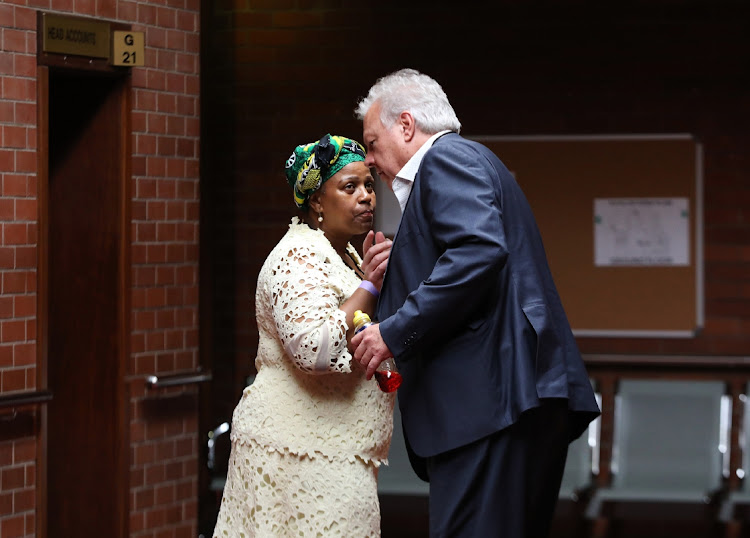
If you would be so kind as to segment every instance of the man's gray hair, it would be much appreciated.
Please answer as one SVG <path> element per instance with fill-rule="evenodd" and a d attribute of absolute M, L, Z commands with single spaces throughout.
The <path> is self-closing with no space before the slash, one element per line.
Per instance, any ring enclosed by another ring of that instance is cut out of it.
<path fill-rule="evenodd" d="M 386 128 L 391 128 L 401 113 L 407 111 L 411 113 L 415 120 L 417 128 L 425 134 L 434 134 L 443 130 L 460 131 L 461 125 L 444 91 L 434 79 L 413 69 L 405 68 L 387 75 L 379 79 L 370 89 L 367 96 L 360 100 L 355 110 L 356 117 L 361 121 L 374 103 L 380 102 L 380 120 Z"/>

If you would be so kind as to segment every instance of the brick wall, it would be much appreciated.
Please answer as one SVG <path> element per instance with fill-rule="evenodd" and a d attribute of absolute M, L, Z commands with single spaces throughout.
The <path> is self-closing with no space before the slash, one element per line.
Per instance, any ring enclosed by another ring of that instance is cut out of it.
<path fill-rule="evenodd" d="M 213 59 L 211 81 L 222 102 L 206 102 L 209 145 L 203 157 L 209 160 L 204 176 L 223 212 L 209 226 L 233 231 L 232 241 L 213 262 L 215 283 L 226 277 L 235 284 L 215 287 L 212 302 L 216 315 L 233 320 L 221 343 L 235 367 L 235 381 L 252 372 L 256 341 L 252 300 L 259 266 L 294 212 L 281 166 L 295 144 L 313 140 L 328 131 L 361 138 L 361 127 L 352 114 L 356 101 L 380 75 L 407 66 L 425 71 L 442 83 L 468 135 L 693 133 L 704 147 L 705 257 L 705 329 L 694 339 L 580 338 L 584 353 L 630 353 L 747 354 L 750 346 L 750 158 L 747 154 L 750 86 L 746 68 L 750 55 L 744 39 L 748 9 L 740 3 L 699 1 L 677 5 L 668 1 L 602 7 L 572 0 L 559 5 L 510 2 L 461 10 L 455 5 L 422 7 L 388 0 L 370 8 L 341 1 L 250 1 L 205 3 L 212 16 L 208 52 Z M 227 410 L 237 401 L 239 388 L 235 382 L 231 396 L 225 394 Z"/>
<path fill-rule="evenodd" d="M 135 537 L 196 536 L 197 520 L 198 428 L 196 398 L 186 400 L 178 393 L 162 392 L 158 401 L 145 393 L 142 378 L 150 373 L 165 374 L 195 370 L 198 365 L 198 333 L 199 107 L 199 48 L 199 0 L 160 2 L 122 2 L 120 8 L 132 17 L 133 29 L 145 32 L 146 66 L 133 71 L 133 123 L 132 290 L 132 316 L 131 451 L 131 495 L 130 534 Z"/>
<path fill-rule="evenodd" d="M 36 357 L 36 237 L 37 233 L 36 174 L 36 73 L 35 40 L 36 17 L 34 11 L 26 6 L 3 3 L 0 7 L 0 148 L 0 393 L 36 389 L 37 370 Z M 10 439 L 0 435 L 0 536 L 32 536 L 34 529 L 37 442 L 31 432 L 22 430 L 16 438 Z"/>
<path fill-rule="evenodd" d="M 85 1 L 59 0 L 16 0 L 0 4 L 0 251 L 0 395 L 37 388 L 36 309 L 36 223 L 37 217 L 36 152 L 36 10 L 62 14 L 83 15 L 131 24 L 134 30 L 146 33 L 146 67 L 133 69 L 132 76 L 132 275 L 131 361 L 127 368 L 131 399 L 130 531 L 132 536 L 196 536 L 198 455 L 197 410 L 195 402 L 155 412 L 144 391 L 143 375 L 194 370 L 198 365 L 199 96 L 199 0 L 141 2 L 118 0 Z M 36 464 L 41 444 L 35 435 L 4 435 L 0 434 L 0 537 L 34 536 L 36 511 Z"/>

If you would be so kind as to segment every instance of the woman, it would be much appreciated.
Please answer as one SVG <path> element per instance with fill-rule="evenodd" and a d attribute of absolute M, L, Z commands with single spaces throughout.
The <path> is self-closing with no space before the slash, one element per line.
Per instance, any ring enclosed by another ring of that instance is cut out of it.
<path fill-rule="evenodd" d="M 286 163 L 286 175 L 304 219 L 293 218 L 286 234 L 269 255 L 260 271 L 255 301 L 259 338 L 255 382 L 245 390 L 233 414 L 229 470 L 214 537 L 343 536 L 348 538 L 380 536 L 380 516 L 376 482 L 378 466 L 386 460 L 391 438 L 394 395 L 381 392 L 374 380 L 366 380 L 362 368 L 353 359 L 347 344 L 353 334 L 353 311 L 373 312 L 385 270 L 391 242 L 371 231 L 375 206 L 374 180 L 365 162 L 365 149 L 357 142 L 343 137 L 326 135 L 319 142 L 298 146 Z M 363 260 L 348 241 L 366 232 Z"/>

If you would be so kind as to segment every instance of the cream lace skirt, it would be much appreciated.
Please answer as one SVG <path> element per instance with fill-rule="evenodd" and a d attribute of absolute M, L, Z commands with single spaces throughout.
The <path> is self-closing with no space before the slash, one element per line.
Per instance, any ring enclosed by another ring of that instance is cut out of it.
<path fill-rule="evenodd" d="M 251 444 L 233 442 L 229 463 L 229 470 L 213 538 L 320 537 L 371 538 L 380 536 L 380 514 L 376 480 L 376 468 L 358 459 L 353 462 L 284 454 Z"/>

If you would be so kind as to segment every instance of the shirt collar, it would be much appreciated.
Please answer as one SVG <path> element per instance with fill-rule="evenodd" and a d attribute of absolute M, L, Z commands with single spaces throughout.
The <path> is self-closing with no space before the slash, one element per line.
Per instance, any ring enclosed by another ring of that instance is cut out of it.
<path fill-rule="evenodd" d="M 398 173 L 394 179 L 393 184 L 393 191 L 398 201 L 403 213 L 411 191 L 418 170 L 425 155 L 439 137 L 449 132 L 449 130 L 443 130 L 433 135 L 423 144 Z"/>

